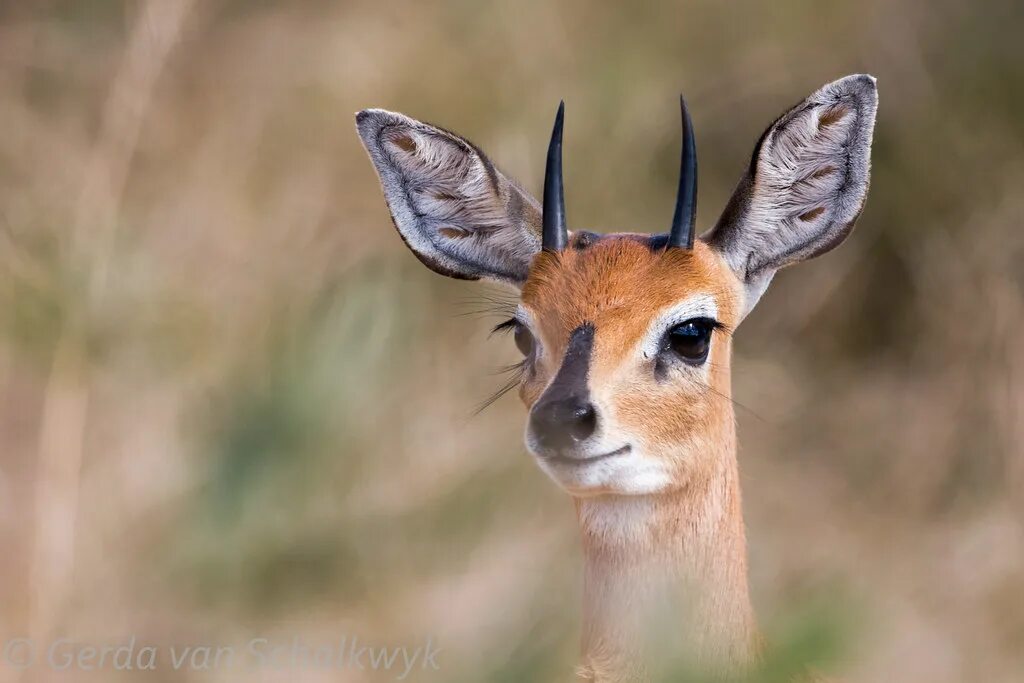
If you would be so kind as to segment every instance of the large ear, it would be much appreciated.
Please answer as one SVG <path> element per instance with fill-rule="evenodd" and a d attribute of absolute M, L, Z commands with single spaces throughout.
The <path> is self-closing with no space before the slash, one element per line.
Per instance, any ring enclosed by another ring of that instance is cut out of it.
<path fill-rule="evenodd" d="M 703 239 L 720 252 L 747 288 L 746 313 L 755 305 L 778 268 L 825 253 L 838 245 L 849 235 L 863 207 L 869 184 L 870 151 L 877 105 L 876 79 L 868 75 L 852 75 L 828 84 L 776 120 L 762 136 L 753 153 L 750 166 L 714 229 Z"/>
<path fill-rule="evenodd" d="M 487 278 L 518 286 L 525 281 L 531 260 L 541 247 L 541 207 L 536 200 L 496 169 L 486 156 L 470 142 L 450 132 L 400 114 L 378 109 L 368 109 L 358 113 L 356 119 L 358 132 L 377 171 L 395 225 L 406 244 L 424 264 L 436 272 L 452 277 L 472 280 Z"/>

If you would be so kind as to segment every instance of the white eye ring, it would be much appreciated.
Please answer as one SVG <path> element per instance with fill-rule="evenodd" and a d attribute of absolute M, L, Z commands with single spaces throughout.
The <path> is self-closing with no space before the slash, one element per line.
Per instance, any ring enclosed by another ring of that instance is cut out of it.
<path fill-rule="evenodd" d="M 654 358 L 662 351 L 664 339 L 671 329 L 689 320 L 704 318 L 718 321 L 718 309 L 715 300 L 709 293 L 697 293 L 689 296 L 665 308 L 653 318 L 641 342 L 638 355 L 646 359 Z"/>

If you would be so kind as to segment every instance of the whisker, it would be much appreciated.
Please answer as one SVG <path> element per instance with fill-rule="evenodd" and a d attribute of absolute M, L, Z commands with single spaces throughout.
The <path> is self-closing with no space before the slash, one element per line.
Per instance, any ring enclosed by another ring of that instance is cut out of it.
<path fill-rule="evenodd" d="M 459 304 L 481 304 L 498 307 L 514 309 L 518 303 L 518 298 L 499 296 L 495 296 L 484 294 L 479 294 L 472 296 L 464 297 L 455 301 Z"/>
<path fill-rule="evenodd" d="M 496 392 L 486 399 L 474 410 L 473 415 L 478 415 L 520 384 L 525 366 L 525 361 L 504 368 L 503 372 L 512 372 L 513 374 L 506 383 L 501 386 Z"/>
<path fill-rule="evenodd" d="M 466 311 L 459 313 L 454 313 L 452 317 L 461 318 L 477 318 L 481 319 L 497 317 L 506 318 L 515 311 L 506 311 L 495 309 L 479 309 L 477 310 Z"/>
<path fill-rule="evenodd" d="M 522 370 L 524 365 L 524 360 L 519 362 L 503 366 L 489 373 L 492 376 L 499 376 L 508 373 Z"/>
<path fill-rule="evenodd" d="M 458 307 L 461 310 L 476 310 L 499 311 L 504 312 L 510 315 L 514 314 L 516 310 L 515 307 L 496 304 L 492 304 L 487 302 L 468 302 Z"/>
<path fill-rule="evenodd" d="M 705 382 L 688 377 L 687 380 L 696 385 L 701 389 L 705 391 L 714 394 L 720 398 L 731 403 L 736 407 L 744 411 L 756 419 L 762 422 L 767 422 L 762 416 L 747 406 L 737 401 L 730 396 L 724 394 Z"/>
<path fill-rule="evenodd" d="M 517 307 L 511 302 L 498 300 L 486 297 L 468 298 L 456 304 L 464 309 L 468 309 L 452 315 L 459 318 L 468 317 L 485 319 L 483 318 L 497 317 L 508 318 L 514 316 Z"/>

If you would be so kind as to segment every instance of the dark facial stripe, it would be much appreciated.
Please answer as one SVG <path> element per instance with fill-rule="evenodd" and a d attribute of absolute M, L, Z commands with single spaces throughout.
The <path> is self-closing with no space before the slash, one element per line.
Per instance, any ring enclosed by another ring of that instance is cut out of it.
<path fill-rule="evenodd" d="M 593 347 L 595 327 L 589 322 L 579 326 L 570 334 L 569 341 L 561 366 L 554 379 L 537 403 L 543 403 L 575 398 L 587 403 L 589 395 L 587 378 Z"/>

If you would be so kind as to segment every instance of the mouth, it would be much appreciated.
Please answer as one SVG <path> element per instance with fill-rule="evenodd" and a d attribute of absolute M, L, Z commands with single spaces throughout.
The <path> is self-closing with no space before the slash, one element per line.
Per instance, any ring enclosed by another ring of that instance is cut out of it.
<path fill-rule="evenodd" d="M 582 466 L 609 459 L 613 457 L 626 454 L 631 450 L 631 445 L 626 445 L 608 453 L 587 457 L 574 457 L 558 454 L 542 456 L 543 460 L 548 463 L 571 466 Z"/>

